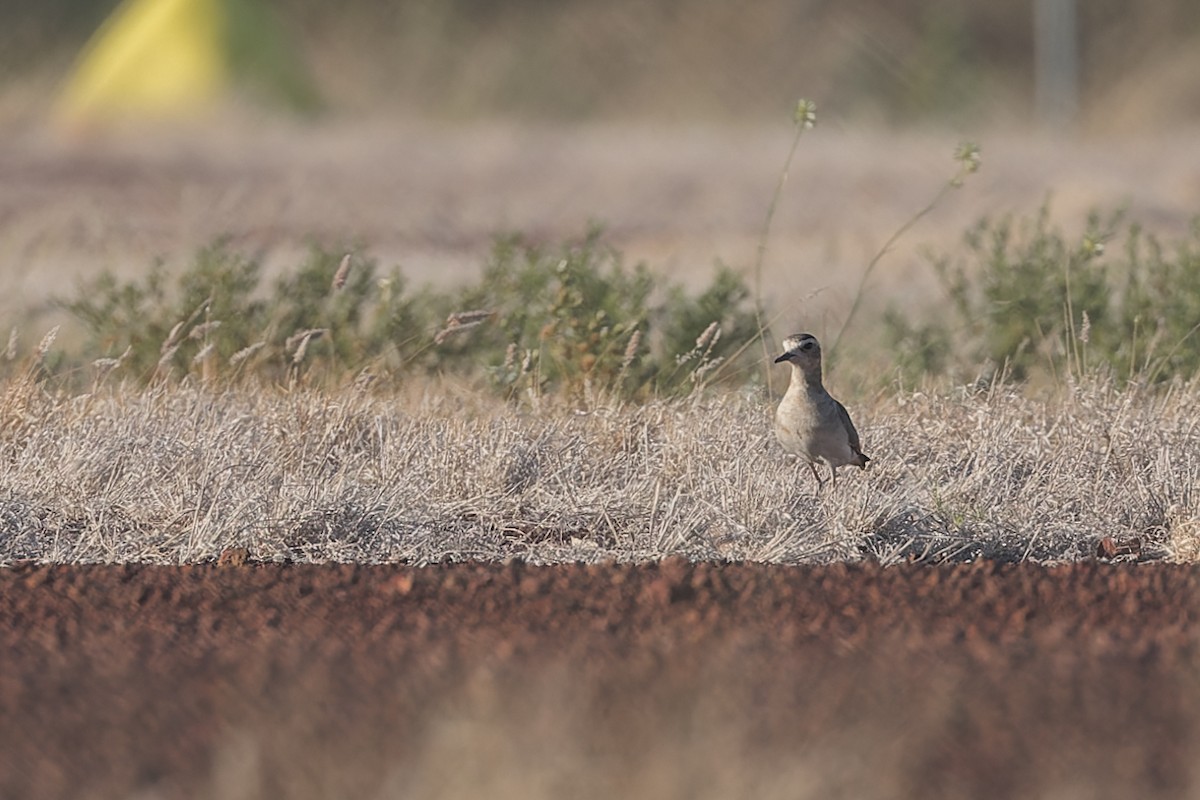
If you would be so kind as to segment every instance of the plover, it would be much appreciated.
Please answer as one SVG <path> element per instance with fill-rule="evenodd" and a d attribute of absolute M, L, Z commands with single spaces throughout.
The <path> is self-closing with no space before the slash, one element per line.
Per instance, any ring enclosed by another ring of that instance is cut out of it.
<path fill-rule="evenodd" d="M 777 436 L 785 450 L 806 460 L 820 487 L 823 483 L 815 464 L 821 460 L 830 467 L 833 481 L 836 485 L 836 470 L 838 466 L 853 465 L 865 469 L 869 457 L 862 453 L 859 436 L 844 406 L 830 395 L 823 386 L 820 344 L 812 334 L 803 333 L 790 336 L 783 340 L 784 353 L 775 359 L 776 363 L 787 361 L 792 366 L 789 386 L 776 411 L 775 426 Z"/>

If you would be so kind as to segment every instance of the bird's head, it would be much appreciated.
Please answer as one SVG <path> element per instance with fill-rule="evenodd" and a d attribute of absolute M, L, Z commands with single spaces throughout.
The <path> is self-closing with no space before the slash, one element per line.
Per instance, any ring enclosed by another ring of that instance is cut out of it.
<path fill-rule="evenodd" d="M 775 363 L 787 361 L 798 366 L 805 367 L 811 365 L 819 366 L 821 361 L 821 351 L 819 342 L 813 335 L 805 333 L 791 335 L 785 338 L 782 343 L 784 353 L 775 359 Z"/>

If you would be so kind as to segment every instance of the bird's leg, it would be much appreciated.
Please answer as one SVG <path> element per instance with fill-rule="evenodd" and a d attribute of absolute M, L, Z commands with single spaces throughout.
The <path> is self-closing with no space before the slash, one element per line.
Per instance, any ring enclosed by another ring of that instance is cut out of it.
<path fill-rule="evenodd" d="M 836 467 L 831 464 L 830 466 L 831 472 L 831 480 L 834 487 L 836 488 Z"/>
<path fill-rule="evenodd" d="M 815 462 L 811 461 L 807 461 L 808 465 L 813 475 L 817 482 L 819 492 L 823 487 L 825 482 L 821 477 L 816 467 Z"/>

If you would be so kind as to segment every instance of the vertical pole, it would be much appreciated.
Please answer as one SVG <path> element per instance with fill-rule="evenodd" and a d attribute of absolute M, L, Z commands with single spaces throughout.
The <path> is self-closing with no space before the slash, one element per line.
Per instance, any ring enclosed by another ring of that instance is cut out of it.
<path fill-rule="evenodd" d="M 1074 123 L 1078 109 L 1078 60 L 1076 0 L 1034 0 L 1034 38 L 1035 104 L 1038 121 L 1045 128 L 1058 131 L 1068 128 Z"/>

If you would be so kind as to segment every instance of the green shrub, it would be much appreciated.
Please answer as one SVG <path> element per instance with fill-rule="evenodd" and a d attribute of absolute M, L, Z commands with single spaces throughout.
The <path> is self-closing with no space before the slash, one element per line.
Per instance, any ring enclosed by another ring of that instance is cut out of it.
<path fill-rule="evenodd" d="M 342 372 L 357 371 L 370 364 L 383 373 L 401 370 L 419 356 L 438 311 L 426 292 L 406 293 L 406 280 L 397 268 L 380 279 L 377 261 L 362 257 L 351 257 L 344 284 L 335 290 L 330 283 L 343 258 L 341 253 L 313 247 L 297 271 L 277 277 L 269 297 L 268 344 L 284 366 L 296 367 L 313 358 L 309 371 L 320 368 L 336 379 Z M 323 332 L 309 342 L 312 349 L 297 360 L 296 350 L 306 330 Z"/>
<path fill-rule="evenodd" d="M 297 375 L 334 377 L 375 360 L 396 366 L 417 349 L 418 331 L 428 330 L 432 322 L 417 315 L 418 298 L 403 296 L 403 279 L 397 270 L 380 282 L 374 261 L 353 258 L 345 285 L 335 292 L 330 285 L 342 255 L 314 247 L 297 272 L 279 277 L 268 292 L 263 289 L 260 263 L 231 251 L 225 239 L 200 250 L 189 266 L 172 277 L 161 263 L 155 264 L 145 278 L 122 282 L 109 273 L 80 287 L 74 298 L 61 304 L 82 322 L 88 333 L 87 351 L 109 355 L 121 354 L 125 370 L 143 381 L 165 377 L 171 373 L 193 373 L 208 378 L 221 374 L 251 372 L 271 381 Z"/>
<path fill-rule="evenodd" d="M 611 386 L 619 372 L 625 349 L 635 331 L 645 331 L 648 324 L 650 295 L 655 281 L 643 264 L 627 270 L 618 252 L 602 244 L 599 229 L 593 227 L 579 244 L 548 247 L 526 242 L 519 236 L 503 237 L 496 242 L 480 283 L 460 291 L 458 308 L 489 310 L 495 321 L 466 337 L 459 337 L 449 351 L 461 356 L 470 351 L 478 362 L 489 366 L 500 385 L 513 386 L 524 375 L 535 374 L 538 386 L 564 385 L 581 386 L 585 379 Z M 520 352 L 524 369 L 516 368 L 514 352 Z"/>
<path fill-rule="evenodd" d="M 552 247 L 529 243 L 517 235 L 498 239 L 480 282 L 458 293 L 457 308 L 491 312 L 495 324 L 478 328 L 442 346 L 456 358 L 469 355 L 486 366 L 498 385 L 512 391 L 527 384 L 538 389 L 605 390 L 628 396 L 649 393 L 667 394 L 690 390 L 705 373 L 732 356 L 756 331 L 749 290 L 742 279 L 727 269 L 721 269 L 711 285 L 694 298 L 678 285 L 662 285 L 643 264 L 627 267 L 618 251 L 602 243 L 601 229 L 593 226 L 578 243 Z M 723 333 L 711 332 L 702 359 L 693 354 L 698 339 L 714 322 Z"/>
<path fill-rule="evenodd" d="M 1125 371 L 1128 375 L 1144 373 L 1152 379 L 1194 375 L 1200 372 L 1200 342 L 1197 338 L 1200 327 L 1200 218 L 1192 223 L 1189 237 L 1177 243 L 1168 250 L 1154 237 L 1146 235 L 1136 225 L 1130 229 L 1126 249 L 1129 270 L 1121 312 L 1121 324 L 1126 336 L 1128 355 Z"/>
<path fill-rule="evenodd" d="M 1106 247 L 1122 228 L 1121 214 L 1089 214 L 1084 235 L 1072 241 L 1051 225 L 1047 207 L 1031 220 L 982 221 L 965 234 L 966 255 L 956 260 L 944 255 L 933 259 L 934 271 L 947 298 L 949 312 L 926 323 L 916 323 L 893 307 L 885 316 L 885 326 L 902 370 L 940 374 L 956 366 L 975 371 L 986 365 L 1020 381 L 1039 371 L 1060 375 L 1103 366 L 1121 378 L 1158 380 L 1194 372 L 1200 365 L 1200 348 L 1185 346 L 1196 334 L 1200 316 L 1200 225 L 1194 225 L 1189 237 L 1169 250 L 1134 224 L 1123 228 L 1124 248 Z"/>
<path fill-rule="evenodd" d="M 223 240 L 199 251 L 189 268 L 172 279 L 162 262 L 155 263 L 145 279 L 122 282 L 108 272 L 80 287 L 75 298 L 62 304 L 80 320 L 89 334 L 87 350 L 104 355 L 122 354 L 126 371 L 146 380 L 174 366 L 187 370 L 191 362 L 210 344 L 208 357 L 228 356 L 241 345 L 248 331 L 261 331 L 266 305 L 252 295 L 261 277 L 258 263 L 229 252 Z"/>
<path fill-rule="evenodd" d="M 452 292 L 410 291 L 398 269 L 381 277 L 375 261 L 355 255 L 339 288 L 332 285 L 343 255 L 313 246 L 303 263 L 265 286 L 259 262 L 231 251 L 225 240 L 202 249 L 189 266 L 173 276 L 157 263 L 144 278 L 122 281 L 108 273 L 82 287 L 62 305 L 81 321 L 88 334 L 85 350 L 91 358 L 120 356 L 123 373 L 147 381 L 188 374 L 203 380 L 249 376 L 271 381 L 344 382 L 367 370 L 377 377 L 448 372 L 488 375 L 502 391 L 609 392 L 624 396 L 685 391 L 712 382 L 756 331 L 749 290 L 739 276 L 722 268 L 711 285 L 696 295 L 655 278 L 643 263 L 627 268 L 619 252 L 603 243 L 600 229 L 593 227 L 576 243 L 553 246 L 530 243 L 517 235 L 498 238 L 479 281 Z"/>

